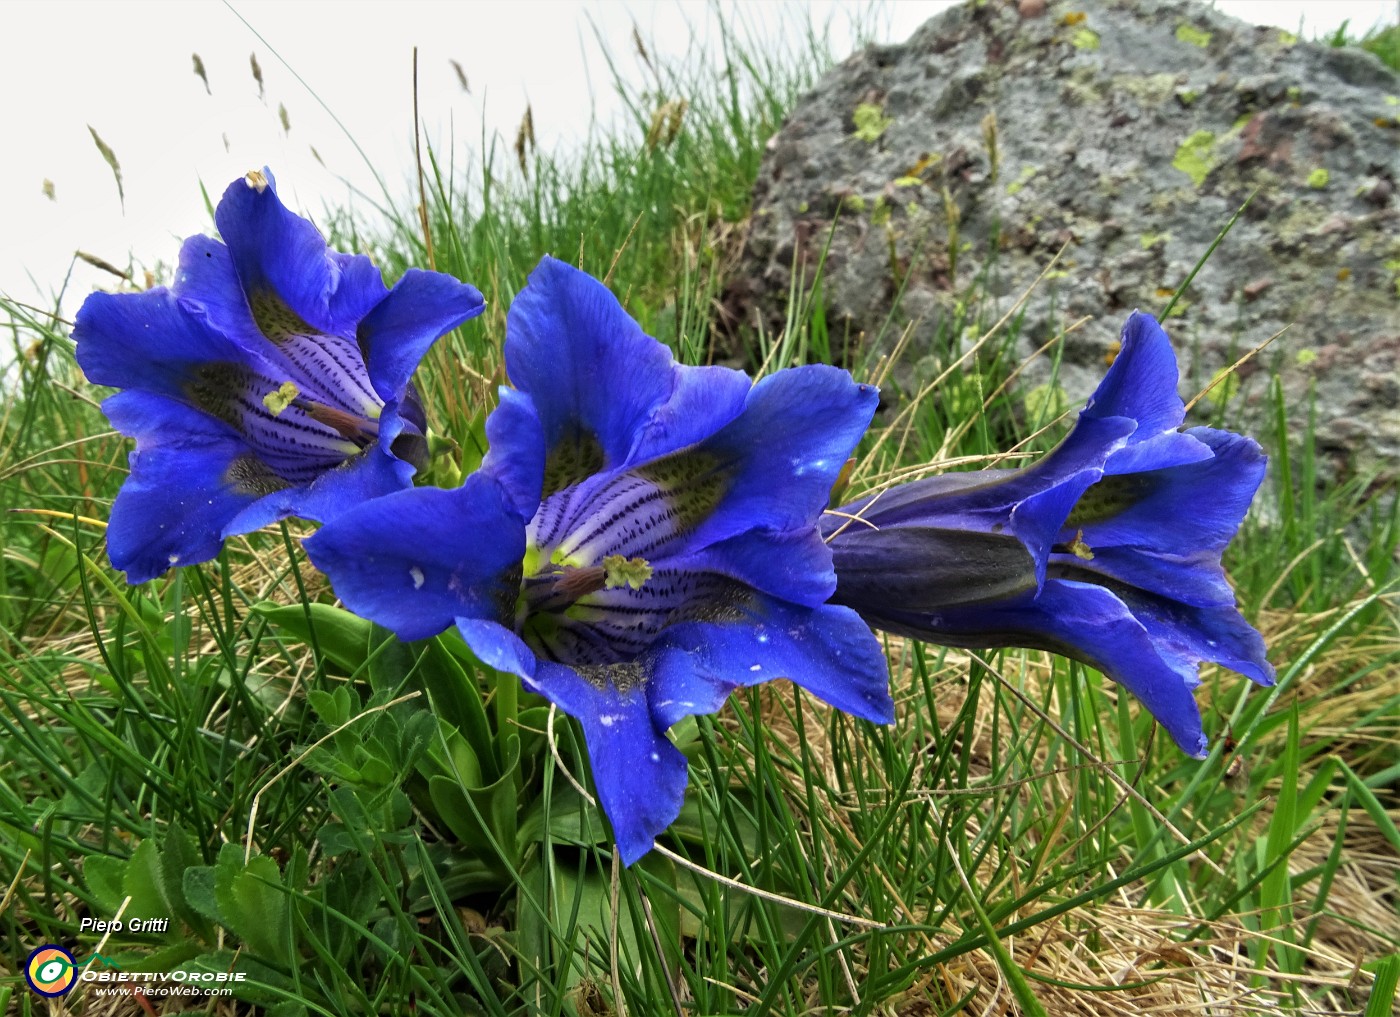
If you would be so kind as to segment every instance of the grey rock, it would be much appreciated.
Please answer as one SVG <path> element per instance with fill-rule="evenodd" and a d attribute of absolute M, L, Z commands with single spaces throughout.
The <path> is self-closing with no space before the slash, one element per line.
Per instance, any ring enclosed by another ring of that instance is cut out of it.
<path fill-rule="evenodd" d="M 1279 371 L 1295 428 L 1303 426 L 1315 390 L 1318 446 L 1328 476 L 1400 472 L 1400 99 L 1400 78 L 1369 53 L 1302 42 L 1277 29 L 1247 25 L 1195 2 L 974 0 L 929 20 L 906 44 L 868 48 L 834 69 L 798 105 L 771 144 L 757 184 L 749 236 L 725 304 L 732 333 L 741 343 L 757 328 L 780 330 L 794 266 L 807 283 L 825 249 L 823 296 L 828 331 L 857 352 L 889 351 L 907 323 L 915 323 L 906 365 L 950 354 L 935 347 L 938 327 L 977 280 L 1000 309 L 1009 308 L 1065 244 L 1054 278 L 1041 284 L 1026 306 L 1020 341 L 1025 355 L 1084 315 L 1095 320 L 1065 337 L 1057 381 L 1077 402 L 1099 381 L 1121 322 L 1134 307 L 1159 313 L 1225 224 L 1257 188 L 1252 201 L 1165 323 L 1183 359 L 1183 395 L 1190 396 L 1243 353 L 1283 332 L 1211 397 L 1235 425 L 1263 429 L 1271 416 L 1266 368 Z M 1049 367 L 1031 365 L 1025 385 L 1044 381 Z"/>

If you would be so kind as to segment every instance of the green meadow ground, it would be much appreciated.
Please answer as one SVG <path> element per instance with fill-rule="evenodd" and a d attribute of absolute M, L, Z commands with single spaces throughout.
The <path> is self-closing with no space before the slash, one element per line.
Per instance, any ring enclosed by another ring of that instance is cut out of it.
<path fill-rule="evenodd" d="M 16 357 L 0 437 L 0 1009 L 22 1015 L 52 1012 L 19 978 L 28 951 L 46 941 L 135 970 L 244 971 L 237 994 L 193 1007 L 211 1014 L 896 1014 L 1391 1014 L 1400 967 L 1396 869 L 1400 854 L 1400 646 L 1395 489 L 1365 477 L 1324 488 L 1315 480 L 1310 434 L 1291 433 L 1272 382 L 1271 473 L 1226 561 L 1246 615 L 1264 632 L 1280 681 L 1268 691 L 1211 667 L 1199 696 L 1214 746 L 1205 763 L 1184 758 L 1125 694 L 1091 670 L 1042 653 L 975 654 L 889 640 L 897 722 L 889 729 L 849 720 L 782 683 L 736 696 L 722 713 L 677 728 L 692 786 L 681 819 L 642 864 L 620 871 L 589 795 L 577 728 L 472 661 L 452 636 L 409 647 L 329 609 L 334 600 L 297 545 L 300 525 L 232 541 L 220 559 L 132 589 L 107 564 L 102 531 L 131 443 L 112 433 L 74 364 L 68 323 L 28 307 L 4 305 Z M 767 137 L 829 59 L 818 43 L 778 56 L 730 41 L 719 80 L 702 71 L 715 55 L 655 67 L 649 89 L 629 95 L 636 118 L 564 163 L 500 142 L 466 173 L 424 153 L 424 206 L 323 224 L 342 248 L 369 250 L 391 278 L 410 265 L 432 266 L 481 286 L 489 311 L 439 343 L 418 375 L 437 428 L 458 442 L 429 479 L 447 485 L 481 457 L 482 423 L 500 381 L 505 309 L 539 256 L 550 251 L 604 277 L 644 326 L 692 363 L 712 359 L 714 303 L 741 244 L 749 193 Z M 851 494 L 911 468 L 994 462 L 997 453 L 1046 451 L 1071 419 L 1043 420 L 1004 389 L 1018 333 L 970 291 L 941 326 L 946 350 L 967 334 L 983 338 L 911 412 L 887 411 L 862 446 Z M 832 357 L 818 299 L 794 294 L 784 333 L 755 338 L 754 367 Z M 76 1015 L 142 1014 L 153 1004 L 81 988 L 64 1001 Z M 167 934 L 80 933 L 82 918 L 171 917 Z M 843 364 L 875 381 L 888 364 Z M 885 380 L 893 405 L 913 403 Z"/>

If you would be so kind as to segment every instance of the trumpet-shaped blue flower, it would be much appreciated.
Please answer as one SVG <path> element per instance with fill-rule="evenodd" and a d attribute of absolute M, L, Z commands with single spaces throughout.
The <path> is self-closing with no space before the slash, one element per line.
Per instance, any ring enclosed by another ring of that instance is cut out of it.
<path fill-rule="evenodd" d="M 270 173 L 253 173 L 228 187 L 214 216 L 224 242 L 198 235 L 183 243 L 175 285 L 138 294 L 93 293 L 82 305 L 74 329 L 77 359 L 90 382 L 123 389 L 102 404 L 114 427 L 137 440 L 130 473 L 113 506 L 108 532 L 109 557 L 132 583 L 147 581 L 175 565 L 206 561 L 217 554 L 224 539 L 289 516 L 326 520 L 351 505 L 406 487 L 426 457 L 425 418 L 410 376 L 436 338 L 480 313 L 485 305 L 478 290 L 443 274 L 411 270 L 390 291 L 368 257 L 331 252 L 315 227 L 280 204 Z"/>
<path fill-rule="evenodd" d="M 1265 456 L 1248 437 L 1203 427 L 1181 430 L 1184 415 L 1174 354 L 1166 334 L 1150 316 L 1135 312 L 1123 328 L 1121 351 L 1064 442 L 1037 463 L 1022 469 L 949 474 L 901 485 L 845 506 L 822 522 L 837 564 L 838 586 L 833 602 L 853 606 L 876 628 L 946 645 L 974 648 L 1019 647 L 1047 649 L 1091 664 L 1138 697 L 1186 753 L 1202 757 L 1208 744 L 1193 694 L 1200 662 L 1216 662 L 1267 686 L 1274 681 L 1261 636 L 1239 614 L 1220 561 L 1264 475 Z"/>
<path fill-rule="evenodd" d="M 885 723 L 893 719 L 886 661 L 875 637 L 853 610 L 825 603 L 837 584 L 817 523 L 837 474 L 874 413 L 877 393 L 834 368 L 815 366 L 783 371 L 753 384 L 741 371 L 677 366 L 664 346 L 644 334 L 602 283 L 546 257 L 509 309 L 505 355 L 510 381 L 486 426 L 491 449 L 481 469 L 456 490 L 416 489 L 369 502 L 333 520 L 305 542 L 311 557 L 350 608 L 412 640 L 455 626 L 483 663 L 508 672 L 581 722 L 602 806 L 610 818 L 622 857 L 630 865 L 681 810 L 687 763 L 665 734 L 682 717 L 716 711 L 734 689 L 782 676 L 846 712 Z"/>

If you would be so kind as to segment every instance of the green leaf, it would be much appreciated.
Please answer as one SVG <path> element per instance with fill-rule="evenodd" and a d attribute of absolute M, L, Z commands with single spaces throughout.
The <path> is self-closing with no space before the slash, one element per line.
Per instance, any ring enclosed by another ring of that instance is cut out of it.
<path fill-rule="evenodd" d="M 305 1015 L 306 1011 L 302 1004 L 288 996 L 300 996 L 296 985 L 283 973 L 253 957 L 245 950 L 224 949 L 200 954 L 181 967 L 186 971 L 215 972 L 241 972 L 247 974 L 247 980 L 238 983 L 234 991 L 238 998 L 267 1008 L 267 1014 Z"/>
<path fill-rule="evenodd" d="M 551 842 L 584 847 L 612 842 L 611 836 L 602 820 L 600 810 L 588 802 L 567 782 L 557 782 L 549 802 L 547 826 Z M 518 837 L 522 849 L 528 844 L 543 843 L 546 826 L 545 797 L 540 797 L 534 802 L 520 822 Z"/>
<path fill-rule="evenodd" d="M 499 776 L 493 764 L 496 758 L 494 733 L 487 717 L 479 686 L 458 658 L 456 648 L 460 645 L 462 653 L 469 653 L 459 640 L 449 635 L 435 637 L 430 643 L 421 676 L 435 714 L 457 728 L 468 742 L 484 769 L 484 775 L 488 780 Z"/>
<path fill-rule="evenodd" d="M 1400 954 L 1391 954 L 1377 964 L 1375 970 L 1375 980 L 1363 1017 L 1389 1017 L 1392 1013 L 1397 991 L 1397 984 L 1400 980 Z"/>
<path fill-rule="evenodd" d="M 123 920 L 170 917 L 172 911 L 165 888 L 160 856 L 155 840 L 148 838 L 139 845 L 127 864 L 122 882 L 122 894 L 131 896 L 131 900 L 123 914 Z"/>
<path fill-rule="evenodd" d="M 519 867 L 519 851 L 517 845 L 518 792 L 514 772 L 520 763 L 517 755 L 504 775 L 488 786 L 477 787 L 461 784 L 457 778 L 439 775 L 429 778 L 429 791 L 432 802 L 443 821 L 465 847 L 474 848 L 479 856 L 498 871 L 506 872 Z M 509 857 L 500 857 L 491 847 L 492 843 Z"/>
<path fill-rule="evenodd" d="M 228 926 L 223 913 L 219 907 L 215 887 L 215 869 L 210 866 L 199 866 L 185 871 L 182 883 L 183 894 L 190 907 L 201 915 L 221 925 Z"/>
<path fill-rule="evenodd" d="M 274 860 L 264 855 L 255 855 L 244 862 L 242 848 L 232 843 L 223 845 L 214 873 L 214 890 L 219 910 L 225 917 L 227 927 L 240 938 L 252 953 L 270 962 L 281 960 L 286 954 L 289 923 L 286 894 L 281 885 L 280 873 Z"/>
<path fill-rule="evenodd" d="M 122 887 L 127 861 L 110 856 L 93 854 L 87 857 L 84 862 L 84 875 L 89 889 L 97 899 L 99 905 L 107 915 L 115 915 L 125 897 Z"/>
<path fill-rule="evenodd" d="M 310 645 L 317 645 L 322 656 L 348 672 L 353 673 L 362 667 L 369 654 L 372 623 L 340 608 L 320 603 L 280 605 L 265 601 L 253 605 L 251 610 L 264 618 L 280 631 Z"/>
<path fill-rule="evenodd" d="M 199 865 L 201 861 L 196 843 L 191 835 L 178 826 L 172 825 L 167 830 L 162 842 L 160 854 L 161 888 L 171 917 L 177 919 L 193 930 L 200 939 L 207 941 L 212 940 L 214 931 L 207 920 L 189 904 L 184 891 L 184 875 L 186 871 Z"/>

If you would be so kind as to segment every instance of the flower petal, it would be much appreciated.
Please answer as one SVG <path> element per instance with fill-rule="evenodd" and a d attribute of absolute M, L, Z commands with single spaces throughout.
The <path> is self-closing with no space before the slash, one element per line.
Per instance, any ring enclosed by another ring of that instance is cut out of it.
<path fill-rule="evenodd" d="M 222 243 L 208 236 L 196 235 L 186 239 L 181 248 L 175 280 L 171 290 L 184 310 L 204 320 L 210 328 L 236 341 L 246 349 L 257 349 L 263 345 L 263 338 L 255 322 L 228 248 Z"/>
<path fill-rule="evenodd" d="M 829 600 L 837 586 L 831 551 L 815 529 L 784 531 L 755 528 L 680 558 L 660 559 L 655 567 L 695 573 L 718 573 L 753 589 L 801 606 L 815 607 Z"/>
<path fill-rule="evenodd" d="M 1097 418 L 1130 417 L 1138 421 L 1138 431 L 1145 435 L 1155 435 L 1177 429 L 1184 418 L 1184 404 L 1176 390 L 1179 378 L 1175 354 L 1167 335 L 1153 317 L 1135 310 L 1123 327 L 1120 338 L 1120 350 L 1102 381 L 1087 402 L 1084 414 Z"/>
<path fill-rule="evenodd" d="M 1199 657 L 1190 660 L 1186 654 L 1161 652 L 1162 629 L 1143 623 L 1115 593 L 1096 585 L 1057 580 L 1048 582 L 1028 617 L 1048 639 L 1061 641 L 1066 648 L 1061 651 L 1094 667 L 1129 690 L 1145 706 L 1186 754 L 1202 759 L 1207 753 L 1208 743 L 1193 692 L 1199 684 L 1198 669 Z"/>
<path fill-rule="evenodd" d="M 116 428 L 137 438 L 137 450 L 130 454 L 131 473 L 115 500 L 107 531 L 108 551 L 114 567 L 126 573 L 129 584 L 143 583 L 179 564 L 192 564 L 216 558 L 222 545 L 222 531 L 227 522 L 279 481 L 261 471 L 245 445 L 225 426 L 173 400 L 149 393 L 129 391 L 109 397 L 102 407 Z"/>
<path fill-rule="evenodd" d="M 1183 667 L 1193 668 L 1200 661 L 1212 662 L 1244 675 L 1261 686 L 1274 685 L 1275 671 L 1267 659 L 1263 638 L 1243 617 L 1233 604 L 1198 607 L 1169 598 L 1146 595 L 1137 590 L 1115 589 L 1115 593 L 1126 603 L 1133 614 L 1147 628 L 1164 659 L 1178 659 Z"/>
<path fill-rule="evenodd" d="M 481 471 L 495 478 L 510 493 L 518 513 L 526 523 L 533 517 L 540 505 L 545 465 L 545 444 L 543 427 L 533 401 L 521 391 L 502 386 L 499 391 L 499 403 L 486 420 L 485 429 L 489 447 L 480 467 Z"/>
<path fill-rule="evenodd" d="M 889 691 L 888 662 L 878 640 L 853 609 L 828 604 L 810 610 L 758 594 L 737 594 L 710 612 L 700 611 L 701 619 L 674 624 L 661 633 L 651 653 L 655 658 L 648 684 L 653 716 L 658 727 L 665 729 L 686 715 L 712 712 L 730 689 L 786 678 L 830 705 L 848 713 L 878 723 L 893 723 L 894 713 Z"/>
<path fill-rule="evenodd" d="M 564 556 L 583 562 L 598 562 L 606 555 L 639 556 L 651 561 L 688 554 L 756 528 L 775 532 L 815 528 L 832 485 L 874 411 L 877 395 L 873 387 L 856 385 L 844 371 L 819 365 L 782 371 L 751 388 L 742 414 L 706 440 L 661 458 L 620 471 L 604 472 L 547 499 L 532 522 L 532 538 L 540 548 L 557 548 Z"/>
<path fill-rule="evenodd" d="M 233 182 L 226 190 L 215 214 L 216 225 L 229 250 L 239 278 L 257 317 L 257 301 L 264 295 L 275 296 L 316 331 L 343 336 L 352 335 L 357 322 L 383 299 L 387 292 L 378 271 L 365 256 L 337 255 L 332 257 L 320 232 L 312 223 L 287 209 L 278 198 L 271 172 L 266 170 Z"/>
<path fill-rule="evenodd" d="M 876 387 L 855 383 L 847 372 L 822 364 L 787 369 L 762 379 L 750 389 L 741 415 L 694 448 L 704 455 L 714 456 L 727 476 L 722 504 L 697 529 L 692 546 L 713 542 L 758 526 L 779 530 L 813 526 L 826 506 L 833 485 L 868 425 L 879 401 Z"/>
<path fill-rule="evenodd" d="M 687 778 L 686 759 L 654 724 L 637 664 L 610 667 L 590 669 L 585 673 L 556 663 L 540 661 L 535 677 L 524 680 L 527 687 L 545 697 L 581 722 L 600 803 L 609 818 L 623 863 L 630 865 L 650 850 L 654 841 L 680 814 Z"/>
<path fill-rule="evenodd" d="M 1266 458 L 1257 443 L 1248 437 L 1202 427 L 1187 433 L 1211 452 L 1211 457 L 1193 463 L 1107 477 L 1083 496 L 1066 527 L 1082 527 L 1090 547 L 1128 545 L 1184 557 L 1213 553 L 1217 557 L 1235 535 L 1264 476 Z"/>
<path fill-rule="evenodd" d="M 336 517 L 304 542 L 313 564 L 329 577 L 336 593 L 352 611 L 391 629 L 403 640 L 422 639 L 447 629 L 458 617 L 496 619 L 512 617 L 520 581 L 520 569 L 524 548 L 524 529 L 503 488 L 489 478 L 475 473 L 460 488 L 449 490 L 425 488 L 403 491 L 367 502 Z"/>
<path fill-rule="evenodd" d="M 1066 522 L 1063 541 L 1077 534 L 1094 557 L 1081 561 L 1059 560 L 1082 571 L 1096 573 L 1149 592 L 1198 605 L 1234 605 L 1234 597 L 1220 564 L 1220 554 L 1238 530 L 1264 474 L 1265 457 L 1253 439 L 1207 428 L 1194 428 L 1189 435 L 1213 455 L 1207 460 L 1143 472 L 1108 476 L 1087 491 Z"/>
<path fill-rule="evenodd" d="M 532 650 L 512 631 L 495 620 L 459 617 L 455 622 L 467 645 L 480 661 L 493 669 L 516 675 L 523 679 L 533 678 L 539 664 Z"/>
<path fill-rule="evenodd" d="M 321 472 L 308 483 L 287 487 L 266 496 L 240 513 L 225 527 L 225 537 L 254 531 L 279 520 L 292 517 L 327 522 L 365 502 L 404 490 L 412 484 L 413 466 L 387 453 L 377 443 L 336 466 Z"/>
<path fill-rule="evenodd" d="M 1037 463 L 1022 469 L 988 471 L 984 481 L 977 472 L 946 474 L 903 484 L 841 507 L 838 512 L 824 516 L 821 527 L 832 537 L 833 550 L 838 556 L 856 554 L 874 533 L 917 527 L 994 536 L 1009 533 L 1022 543 L 1034 561 L 1036 582 L 1043 582 L 1054 542 L 1081 495 L 1102 477 L 1103 464 L 1135 430 L 1133 421 L 1125 417 L 1098 418 L 1082 416 L 1064 441 Z M 868 598 L 853 594 L 840 600 L 866 610 Z M 889 602 L 889 598 L 879 593 L 874 603 Z M 873 549 L 866 570 L 876 566 Z M 844 575 L 838 559 L 838 589 Z M 904 567 L 891 561 L 890 568 Z"/>
<path fill-rule="evenodd" d="M 1031 466 L 1013 470 L 989 470 L 943 474 L 902 484 L 841 506 L 840 513 L 855 515 L 884 530 L 895 525 L 923 525 L 1000 533 L 1008 527 L 1012 510 L 1026 500 L 1048 496 L 1038 511 L 1022 510 L 1022 526 L 1029 536 L 1047 530 L 1052 537 L 1063 525 L 1059 495 L 1047 494 L 1062 486 L 1081 493 L 1101 477 L 1106 460 L 1121 449 L 1137 427 L 1129 417 L 1081 417 L 1064 441 Z M 822 527 L 831 531 L 842 520 L 825 519 Z M 1077 494 L 1063 507 L 1066 514 Z"/>
<path fill-rule="evenodd" d="M 379 397 L 386 402 L 399 397 L 422 358 L 439 337 L 482 313 L 485 300 L 476 288 L 441 273 L 409 269 L 384 299 L 359 322 L 358 337 L 370 378 Z"/>
<path fill-rule="evenodd" d="M 77 361 L 91 383 L 121 388 L 138 388 L 179 399 L 200 366 L 215 363 L 244 364 L 248 353 L 231 339 L 208 328 L 204 322 L 183 309 L 171 292 L 159 287 L 141 294 L 113 294 L 98 292 L 90 294 L 78 312 L 73 332 Z"/>
<path fill-rule="evenodd" d="M 533 400 L 542 424 L 546 445 L 545 495 L 551 494 L 594 474 L 624 463 L 655 409 L 669 398 L 675 385 L 672 356 L 664 346 L 646 335 L 601 281 L 548 256 L 533 271 L 525 288 L 514 298 L 508 313 L 505 358 L 511 382 Z"/>
<path fill-rule="evenodd" d="M 670 398 L 654 411 L 622 466 L 643 463 L 703 440 L 734 419 L 743 411 L 753 381 L 741 371 L 716 366 L 699 367 L 675 366 L 673 375 L 675 386 Z"/>
<path fill-rule="evenodd" d="M 1153 619 L 1141 621 L 1117 594 L 1099 585 L 1051 577 L 1038 596 L 1004 604 L 925 613 L 903 612 L 892 608 L 878 619 L 867 612 L 866 620 L 884 630 L 943 645 L 982 649 L 1013 647 L 1045 649 L 1089 664 L 1132 692 L 1164 727 L 1183 751 L 1198 758 L 1206 754 L 1207 742 L 1192 691 L 1199 685 L 1197 664 L 1204 658 L 1182 649 L 1167 651 L 1159 644 L 1166 630 Z"/>

